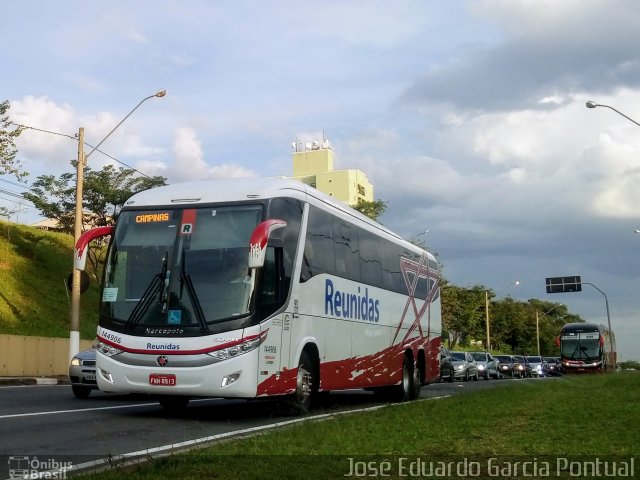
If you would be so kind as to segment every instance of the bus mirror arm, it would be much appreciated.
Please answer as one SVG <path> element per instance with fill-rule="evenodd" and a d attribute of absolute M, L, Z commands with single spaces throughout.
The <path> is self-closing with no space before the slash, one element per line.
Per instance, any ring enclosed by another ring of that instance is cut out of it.
<path fill-rule="evenodd" d="M 274 230 L 285 227 L 288 224 L 284 221 L 276 219 L 271 219 L 262 222 L 256 226 L 250 237 L 250 244 L 248 264 L 249 268 L 252 269 L 260 268 L 264 266 L 266 252 L 266 248 L 269 237 Z"/>
<path fill-rule="evenodd" d="M 89 243 L 94 239 L 112 235 L 114 228 L 113 226 L 106 226 L 102 227 L 98 227 L 84 232 L 79 238 L 75 245 L 74 266 L 76 270 L 84 271 L 85 269 L 87 256 L 89 248 Z"/>

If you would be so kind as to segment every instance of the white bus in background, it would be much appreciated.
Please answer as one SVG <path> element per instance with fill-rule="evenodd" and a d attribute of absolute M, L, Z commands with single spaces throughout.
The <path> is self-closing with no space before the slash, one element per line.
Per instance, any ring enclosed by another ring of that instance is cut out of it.
<path fill-rule="evenodd" d="M 438 267 L 433 255 L 408 242 L 377 223 L 315 189 L 296 181 L 280 179 L 236 179 L 185 183 L 151 189 L 132 196 L 121 210 L 115 227 L 104 227 L 85 233 L 76 244 L 76 268 L 82 269 L 89 242 L 98 236 L 111 235 L 105 268 L 97 340 L 97 378 L 99 389 L 111 392 L 155 394 L 164 408 L 184 408 L 192 396 L 252 398 L 286 395 L 302 409 L 308 409 L 318 392 L 361 388 L 393 392 L 398 400 L 416 399 L 422 386 L 439 378 L 439 349 L 441 341 L 441 316 Z"/>

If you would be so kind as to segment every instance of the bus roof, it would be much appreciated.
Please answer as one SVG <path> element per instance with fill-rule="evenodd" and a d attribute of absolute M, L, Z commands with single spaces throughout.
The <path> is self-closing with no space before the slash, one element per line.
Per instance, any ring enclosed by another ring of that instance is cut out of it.
<path fill-rule="evenodd" d="M 342 202 L 310 186 L 298 181 L 281 177 L 260 178 L 249 177 L 247 178 L 231 178 L 185 182 L 162 186 L 136 193 L 125 202 L 123 209 L 133 209 L 174 205 L 174 206 L 201 205 L 210 203 L 255 200 L 286 196 L 317 204 L 324 204 L 325 208 L 336 210 L 357 223 L 368 225 L 370 229 L 376 230 L 393 238 L 407 248 L 413 250 L 423 250 L 382 225 L 359 212 Z M 430 252 L 429 257 L 436 260 Z"/>
<path fill-rule="evenodd" d="M 604 325 L 592 323 L 568 323 L 563 326 L 562 329 L 563 332 L 584 332 L 603 331 L 608 330 Z"/>

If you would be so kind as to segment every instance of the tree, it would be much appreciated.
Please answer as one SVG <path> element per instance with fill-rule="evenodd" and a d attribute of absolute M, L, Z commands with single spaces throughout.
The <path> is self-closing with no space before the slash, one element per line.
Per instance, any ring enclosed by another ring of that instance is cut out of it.
<path fill-rule="evenodd" d="M 443 329 L 447 330 L 449 337 L 449 346 L 453 349 L 459 343 L 470 337 L 477 338 L 475 337 L 483 338 L 480 334 L 483 323 L 484 315 L 484 287 L 480 286 L 475 286 L 470 289 L 456 286 L 447 282 L 443 279 L 441 285 L 442 321 Z"/>
<path fill-rule="evenodd" d="M 22 132 L 23 128 L 12 124 L 7 113 L 10 107 L 9 101 L 0 102 L 0 175 L 8 174 L 12 174 L 19 180 L 23 180 L 29 174 L 22 170 L 20 161 L 16 159 L 17 150 L 15 144 L 15 140 Z"/>
<path fill-rule="evenodd" d="M 378 218 L 383 214 L 387 207 L 387 203 L 381 200 L 371 201 L 366 201 L 362 199 L 359 199 L 357 205 L 353 208 L 360 212 L 372 219 L 378 222 Z"/>
<path fill-rule="evenodd" d="M 136 170 L 128 168 L 117 168 L 112 165 L 107 165 L 100 171 L 95 171 L 88 167 L 84 168 L 83 210 L 89 214 L 91 224 L 95 226 L 106 226 L 115 224 L 115 218 L 125 201 L 134 193 L 154 187 L 166 184 L 166 179 L 160 176 L 148 177 L 136 176 Z M 29 192 L 23 193 L 24 197 L 33 203 L 43 216 L 57 220 L 62 230 L 69 233 L 73 233 L 75 221 L 75 173 L 65 173 L 57 177 L 50 175 L 39 176 L 33 183 Z M 76 167 L 76 160 L 71 164 Z"/>

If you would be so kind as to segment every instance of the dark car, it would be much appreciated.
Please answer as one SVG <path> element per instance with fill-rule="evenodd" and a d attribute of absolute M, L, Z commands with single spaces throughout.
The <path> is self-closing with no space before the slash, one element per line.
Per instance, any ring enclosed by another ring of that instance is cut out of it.
<path fill-rule="evenodd" d="M 531 369 L 532 376 L 537 377 L 542 377 L 546 375 L 547 362 L 540 356 L 526 356 L 525 358 Z"/>
<path fill-rule="evenodd" d="M 498 366 L 499 362 L 493 357 L 491 353 L 487 352 L 470 352 L 470 354 L 476 362 L 479 376 L 484 378 L 486 380 L 493 378 L 498 379 L 499 375 Z"/>
<path fill-rule="evenodd" d="M 532 378 L 532 373 L 531 368 L 525 357 L 520 355 L 514 355 L 513 357 L 517 365 L 516 367 L 520 374 L 520 378 Z"/>
<path fill-rule="evenodd" d="M 556 357 L 544 357 L 546 364 L 546 370 L 545 374 L 551 376 L 557 376 L 561 375 L 561 364 Z"/>
<path fill-rule="evenodd" d="M 446 380 L 449 382 L 454 382 L 454 367 L 452 361 L 451 353 L 449 349 L 445 346 L 441 346 L 440 351 L 439 357 L 440 369 L 440 380 Z"/>
<path fill-rule="evenodd" d="M 499 363 L 498 368 L 501 376 L 504 377 L 521 378 L 521 373 L 517 367 L 518 365 L 512 355 L 496 355 L 495 358 Z"/>
<path fill-rule="evenodd" d="M 69 368 L 69 376 L 72 387 L 72 391 L 77 398 L 87 398 L 90 394 L 92 390 L 97 389 L 96 372 L 96 353 L 94 348 L 77 353 L 71 360 Z"/>
<path fill-rule="evenodd" d="M 454 378 L 457 380 L 462 380 L 467 381 L 472 378 L 477 381 L 479 379 L 479 375 L 477 365 L 470 353 L 466 352 L 451 352 L 452 361 L 454 368 Z"/>

